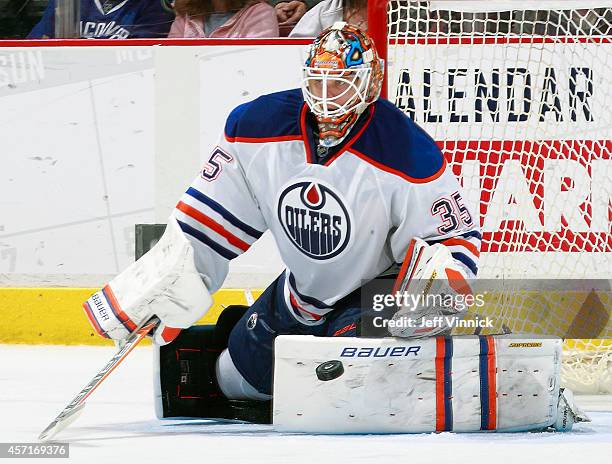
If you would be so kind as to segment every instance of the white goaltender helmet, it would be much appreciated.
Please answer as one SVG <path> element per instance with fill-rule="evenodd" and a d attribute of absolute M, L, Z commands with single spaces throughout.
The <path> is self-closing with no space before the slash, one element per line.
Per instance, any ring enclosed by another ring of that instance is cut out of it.
<path fill-rule="evenodd" d="M 307 59 L 302 69 L 302 90 L 305 100 L 318 122 L 320 142 L 327 146 L 336 145 L 346 136 L 360 114 L 379 97 L 383 80 L 383 62 L 378 56 L 373 40 L 366 34 L 354 26 L 344 22 L 336 22 L 333 26 L 323 31 L 310 46 Z"/>

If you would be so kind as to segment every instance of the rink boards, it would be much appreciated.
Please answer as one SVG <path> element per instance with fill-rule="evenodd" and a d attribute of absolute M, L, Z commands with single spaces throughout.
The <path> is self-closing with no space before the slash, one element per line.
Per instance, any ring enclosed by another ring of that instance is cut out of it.
<path fill-rule="evenodd" d="M 261 45 L 259 41 L 238 45 L 213 45 L 188 41 L 187 46 L 128 46 L 115 42 L 116 46 L 35 47 L 0 47 L 0 103 L 3 109 L 0 131 L 6 156 L 0 157 L 0 205 L 0 286 L 3 313 L 14 315 L 13 324 L 23 324 L 23 330 L 0 331 L 0 340 L 29 343 L 44 339 L 41 330 L 28 336 L 26 328 L 45 320 L 46 327 L 76 324 L 64 340 L 71 340 L 86 327 L 80 316 L 80 303 L 95 289 L 133 261 L 134 223 L 163 223 L 181 192 L 193 178 L 223 127 L 225 116 L 235 106 L 262 94 L 299 86 L 303 44 Z M 466 92 L 461 105 L 455 107 L 456 116 L 467 115 L 467 125 L 454 121 L 448 104 L 449 80 L 440 63 L 449 69 L 460 70 L 466 54 L 443 56 L 443 51 L 419 48 L 422 58 L 436 57 L 431 78 L 438 90 L 427 115 L 421 103 L 416 117 L 442 144 L 471 137 L 477 88 L 465 84 L 478 73 L 472 67 L 454 81 L 453 92 Z M 593 222 L 574 225 L 594 245 L 591 254 L 561 248 L 545 253 L 512 253 L 511 261 L 532 274 L 549 263 L 565 262 L 568 255 L 584 274 L 609 274 L 610 251 L 609 222 L 601 215 Z M 557 72 L 565 124 L 552 126 L 547 138 L 552 144 L 566 134 L 579 132 L 583 145 L 603 140 L 607 150 L 610 127 L 588 125 L 583 107 L 578 107 L 573 121 L 569 99 L 588 88 L 589 71 L 571 71 L 581 67 L 569 49 L 563 70 Z M 264 288 L 280 271 L 283 265 L 268 234 L 250 252 L 232 263 L 225 291 L 218 295 L 218 305 L 236 301 L 244 303 L 242 287 Z M 580 179 L 589 195 L 608 195 L 610 159 L 603 155 L 580 160 Z M 600 95 L 611 77 L 594 75 L 595 92 L 589 109 L 596 121 L 604 109 Z M 488 160 L 475 155 L 468 142 L 461 174 L 483 171 Z M 490 57 L 484 79 L 489 91 L 498 55 L 507 44 L 483 45 Z M 503 85 L 517 85 L 515 95 L 524 95 L 524 74 L 500 70 Z M 505 138 L 533 136 L 531 121 L 520 121 Z M 500 208 L 485 225 L 485 233 L 494 234 L 505 211 Z M 551 211 L 564 211 L 554 191 L 542 194 Z M 545 218 L 531 224 L 537 233 L 546 234 L 556 221 Z M 561 178 L 575 166 L 556 163 L 545 170 Z M 542 216 L 541 205 L 536 205 L 535 212 L 520 207 L 518 213 L 524 221 Z M 414 93 L 422 93 L 425 65 L 412 77 Z M 496 265 L 501 248 L 482 255 L 485 269 Z M 550 71 L 531 68 L 533 86 L 542 84 Z M 599 58 L 607 54 L 610 44 L 593 44 L 592 57 Z M 472 180 L 465 186 L 472 202 L 483 201 Z M 488 117 L 479 142 L 497 134 Z M 499 104 L 508 120 L 511 108 L 501 92 Z M 570 90 L 567 83 L 572 72 L 578 72 L 578 87 Z M 443 124 L 429 124 L 424 118 L 439 115 Z M 550 243 L 566 243 L 550 235 Z M 508 164 L 510 184 L 516 181 Z M 75 338 L 89 344 L 87 336 Z M 582 67 L 596 70 L 590 62 Z M 572 277 L 570 267 L 561 269 Z M 517 99 L 515 109 L 525 104 Z M 438 132 L 448 126 L 448 134 Z"/>

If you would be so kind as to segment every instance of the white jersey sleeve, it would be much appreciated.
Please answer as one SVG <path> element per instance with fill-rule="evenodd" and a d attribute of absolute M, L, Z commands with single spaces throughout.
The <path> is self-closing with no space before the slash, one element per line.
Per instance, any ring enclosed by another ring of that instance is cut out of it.
<path fill-rule="evenodd" d="M 436 178 L 409 184 L 398 192 L 392 200 L 391 210 L 393 223 L 396 228 L 389 239 L 393 256 L 396 262 L 402 262 L 410 240 L 414 237 L 419 237 L 429 244 L 440 243 L 448 247 L 454 259 L 468 272 L 468 276 L 476 277 L 480 252 L 481 235 L 475 220 L 476 216 L 465 202 L 461 187 L 450 167 L 447 165 Z"/>
<path fill-rule="evenodd" d="M 246 251 L 260 237 L 267 227 L 251 188 L 245 176 L 245 168 L 233 143 L 223 135 L 209 156 L 201 171 L 178 202 L 173 214 L 183 232 L 194 246 L 196 267 L 211 293 L 219 289 L 227 275 L 230 261 Z"/>

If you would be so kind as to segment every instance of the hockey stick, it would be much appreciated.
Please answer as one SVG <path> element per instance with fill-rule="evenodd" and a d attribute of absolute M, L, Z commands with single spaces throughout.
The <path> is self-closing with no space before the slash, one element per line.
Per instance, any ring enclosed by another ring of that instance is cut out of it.
<path fill-rule="evenodd" d="M 126 357 L 141 340 L 159 323 L 159 319 L 155 315 L 139 325 L 125 340 L 119 350 L 98 373 L 76 396 L 46 428 L 41 433 L 38 438 L 43 441 L 47 441 L 76 420 L 85 405 L 85 401 L 91 394 Z"/>

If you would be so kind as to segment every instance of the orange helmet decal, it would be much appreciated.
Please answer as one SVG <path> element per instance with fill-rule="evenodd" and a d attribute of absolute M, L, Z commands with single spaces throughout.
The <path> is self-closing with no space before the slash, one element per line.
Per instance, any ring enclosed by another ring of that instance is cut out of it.
<path fill-rule="evenodd" d="M 383 65 L 377 54 L 375 46 L 371 38 L 354 26 L 343 22 L 338 22 L 321 33 L 310 46 L 307 59 L 303 68 L 302 88 L 305 100 L 319 122 L 320 138 L 325 145 L 332 146 L 340 142 L 346 135 L 360 114 L 379 97 L 383 78 Z"/>

